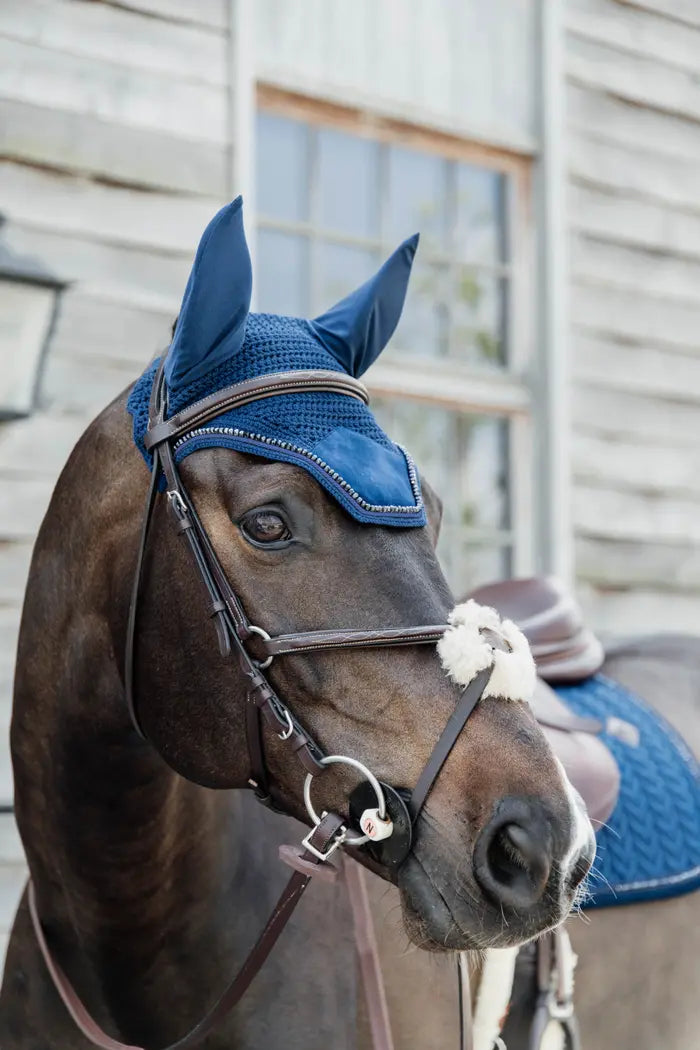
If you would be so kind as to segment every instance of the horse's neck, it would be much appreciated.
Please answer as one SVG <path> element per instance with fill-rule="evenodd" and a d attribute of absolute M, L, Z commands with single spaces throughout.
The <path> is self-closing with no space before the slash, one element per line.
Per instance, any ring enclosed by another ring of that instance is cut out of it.
<path fill-rule="evenodd" d="M 21 790 L 20 824 L 45 919 L 57 924 L 68 943 L 74 938 L 92 955 L 115 953 L 140 969 L 153 963 L 162 943 L 164 925 L 173 936 L 186 938 L 190 927 L 203 921 L 201 911 L 193 916 L 192 900 L 208 900 L 225 877 L 225 866 L 231 862 L 222 849 L 223 799 L 176 776 L 147 745 L 136 745 L 128 733 L 100 723 L 98 716 L 91 725 L 70 722 L 56 728 L 49 754 L 45 755 L 41 781 L 50 786 L 37 806 L 27 804 L 27 792 Z"/>
<path fill-rule="evenodd" d="M 149 745 L 139 742 L 129 725 L 114 640 L 116 633 L 90 591 L 90 551 L 84 553 L 85 566 L 67 563 L 58 539 L 71 546 L 52 508 L 38 541 L 25 606 L 18 653 L 12 735 L 18 822 L 36 891 L 39 911 L 58 958 L 82 996 L 108 1028 L 142 1015 L 154 1018 L 153 1041 L 161 1042 L 160 1014 L 168 1000 L 168 979 L 192 994 L 192 1010 L 183 1003 L 186 1020 L 198 1010 L 217 976 L 199 963 L 203 957 L 226 968 L 235 931 L 227 931 L 221 921 L 222 896 L 230 892 L 237 855 L 235 830 L 226 820 L 230 802 L 226 795 L 201 788 L 174 774 Z M 177 957 L 195 961 L 195 972 L 179 983 Z M 101 1002 L 103 989 L 114 999 Z"/>
<path fill-rule="evenodd" d="M 61 838 L 63 894 L 88 901 L 97 936 L 106 926 L 110 939 L 143 953 L 145 962 L 162 938 L 163 922 L 174 933 L 185 930 L 192 909 L 187 906 L 193 897 L 206 899 L 222 878 L 221 824 L 224 816 L 221 803 L 214 793 L 191 784 L 170 771 L 155 753 L 125 737 L 118 741 L 97 738 L 69 745 L 70 767 L 57 772 L 57 790 L 52 802 L 52 821 Z"/>

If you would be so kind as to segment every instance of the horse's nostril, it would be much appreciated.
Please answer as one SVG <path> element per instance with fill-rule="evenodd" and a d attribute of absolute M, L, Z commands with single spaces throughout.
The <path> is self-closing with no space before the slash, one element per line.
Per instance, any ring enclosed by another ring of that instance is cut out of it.
<path fill-rule="evenodd" d="M 533 853 L 532 842 L 526 831 L 513 822 L 502 826 L 493 838 L 488 850 L 488 855 L 492 872 L 504 885 L 509 885 L 523 873 L 529 870 L 529 862 Z"/>
<path fill-rule="evenodd" d="M 521 822 L 493 822 L 483 831 L 475 853 L 475 875 L 483 891 L 498 903 L 523 909 L 534 905 L 541 899 L 549 878 L 551 863 L 548 829 L 534 821 L 530 827 Z"/>

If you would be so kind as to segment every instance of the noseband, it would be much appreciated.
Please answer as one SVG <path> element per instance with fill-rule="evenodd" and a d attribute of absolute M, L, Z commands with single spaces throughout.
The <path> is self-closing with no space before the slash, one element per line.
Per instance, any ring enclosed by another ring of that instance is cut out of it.
<path fill-rule="evenodd" d="M 177 469 L 174 446 L 190 432 L 225 411 L 279 394 L 309 391 L 338 393 L 368 402 L 367 390 L 360 382 L 343 373 L 321 370 L 274 373 L 230 386 L 166 418 L 167 400 L 162 361 L 153 385 L 144 445 L 154 458 L 141 531 L 127 625 L 125 660 L 125 695 L 130 716 L 137 733 L 145 739 L 134 696 L 135 640 L 146 547 L 161 476 L 165 479 L 166 496 L 177 533 L 183 536 L 205 589 L 222 656 L 234 655 L 246 684 L 246 730 L 250 769 L 248 785 L 264 805 L 280 808 L 264 760 L 263 723 L 294 751 L 307 774 L 303 797 L 313 826 L 300 847 L 281 847 L 280 856 L 295 870 L 255 947 L 223 995 L 197 1027 L 166 1050 L 188 1050 L 202 1042 L 238 1002 L 265 961 L 313 874 L 330 877 L 336 869 L 323 866 L 338 846 L 367 847 L 377 862 L 394 871 L 410 852 L 413 829 L 432 786 L 489 681 L 493 664 L 478 673 L 464 690 L 413 789 L 409 793 L 381 783 L 359 760 L 340 755 L 326 755 L 273 688 L 264 672 L 275 658 L 287 655 L 335 650 L 436 644 L 448 628 L 447 624 L 371 630 L 319 630 L 271 637 L 265 629 L 250 622 L 223 569 Z M 92 1019 L 47 946 L 37 909 L 34 888 L 29 884 L 29 907 L 37 939 L 56 989 L 83 1035 L 104 1050 L 140 1050 L 111 1039 Z M 327 812 L 317 815 L 311 797 L 311 779 L 335 763 L 349 764 L 366 777 L 350 797 L 350 810 L 363 834 L 350 832 L 348 818 Z M 508 644 L 490 631 L 485 639 L 494 651 Z M 260 657 L 248 650 L 254 644 Z"/>

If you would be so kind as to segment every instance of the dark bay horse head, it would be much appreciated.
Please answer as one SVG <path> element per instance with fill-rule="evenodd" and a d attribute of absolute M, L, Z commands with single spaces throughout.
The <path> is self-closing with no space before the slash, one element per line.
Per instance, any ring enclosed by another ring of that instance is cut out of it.
<path fill-rule="evenodd" d="M 307 412 L 335 412 L 338 406 L 302 393 L 302 407 L 275 396 L 261 416 L 221 418 L 180 444 L 181 475 L 203 526 L 250 622 L 274 636 L 297 631 L 398 628 L 444 623 L 455 603 L 435 555 L 441 505 L 424 480 L 421 496 L 409 457 L 371 429 L 377 425 L 355 402 L 328 436 L 316 434 L 311 461 L 288 453 L 300 448 Z M 592 831 L 532 715 L 524 692 L 514 699 L 491 694 L 481 699 L 430 793 L 417 827 L 414 844 L 398 875 L 408 933 L 423 946 L 464 949 L 519 942 L 564 919 L 592 857 Z M 238 201 L 218 215 L 203 238 L 165 365 L 172 410 L 231 381 L 290 366 L 334 367 L 356 376 L 368 367 L 388 340 L 399 318 L 417 239 L 405 242 L 372 280 L 314 323 L 249 314 L 250 269 Z M 243 787 L 250 774 L 245 725 L 246 681 L 216 649 L 201 590 L 161 500 L 156 508 L 140 611 L 135 688 L 146 737 L 173 769 L 195 782 L 213 788 Z M 462 691 L 447 675 L 432 645 L 398 648 L 309 652 L 277 658 L 266 674 L 280 696 L 327 753 L 355 756 L 388 785 L 414 786 Z M 302 795 L 304 772 L 275 733 L 265 737 L 265 759 L 279 804 L 290 814 L 305 819 Z M 313 785 L 320 806 L 345 812 L 353 777 L 336 767 Z M 288 409 L 294 440 L 282 441 L 274 428 Z M 135 488 L 144 482 L 130 460 Z M 138 409 L 131 396 L 138 443 Z M 328 484 L 329 471 L 342 487 Z M 255 448 L 253 436 L 268 444 Z"/>
<path fill-rule="evenodd" d="M 173 445 L 180 476 L 215 553 L 249 620 L 273 637 L 297 631 L 401 628 L 446 623 L 455 603 L 435 555 L 441 505 L 408 457 L 382 433 L 364 403 L 343 393 L 307 392 L 275 395 L 218 417 Z M 483 694 L 435 781 L 415 828 L 412 849 L 396 874 L 409 936 L 426 948 L 468 949 L 519 943 L 564 919 L 592 857 L 592 831 L 530 710 L 525 681 L 520 692 Z M 123 694 L 109 711 L 111 738 L 136 756 L 156 753 L 182 777 L 207 789 L 244 788 L 251 778 L 246 718 L 250 682 L 218 647 L 206 593 L 188 551 L 186 535 L 176 533 L 165 494 L 159 493 L 152 514 L 139 596 L 133 683 L 138 715 L 147 743 L 131 731 Z M 202 239 L 164 369 L 169 418 L 229 384 L 272 373 L 311 368 L 358 376 L 385 346 L 399 318 L 417 238 L 403 244 L 369 283 L 315 322 L 249 314 L 250 269 L 238 201 L 217 215 Z M 151 462 L 144 441 L 154 366 L 139 380 L 129 398 L 133 430 L 122 397 L 105 411 L 83 438 L 59 485 L 39 540 L 34 572 L 71 595 L 79 625 L 104 620 L 107 628 L 93 631 L 96 679 L 125 675 L 122 653 L 147 480 L 142 457 Z M 278 657 L 264 673 L 279 696 L 327 754 L 354 756 L 386 784 L 412 790 L 463 693 L 457 675 L 448 676 L 434 645 L 304 652 Z M 304 770 L 279 734 L 264 730 L 264 757 L 277 804 L 291 815 L 304 819 Z M 345 814 L 356 776 L 335 766 L 313 781 L 315 805 Z M 26 724 L 22 715 L 14 738 L 19 800 L 34 790 L 21 755 Z M 73 627 L 64 662 L 85 642 Z M 32 594 L 24 616 L 38 615 L 43 597 Z M 21 650 L 24 681 L 39 676 Z M 57 536 L 65 561 L 56 561 Z M 62 718 L 73 717 L 67 701 Z"/>

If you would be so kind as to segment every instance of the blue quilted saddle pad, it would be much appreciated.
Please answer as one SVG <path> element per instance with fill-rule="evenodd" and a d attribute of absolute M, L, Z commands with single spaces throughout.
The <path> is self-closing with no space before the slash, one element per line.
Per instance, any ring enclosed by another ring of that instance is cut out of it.
<path fill-rule="evenodd" d="M 621 790 L 617 805 L 607 825 L 597 830 L 598 851 L 588 887 L 589 896 L 584 908 L 610 906 L 677 896 L 700 887 L 700 767 L 681 737 L 662 717 L 638 697 L 603 675 L 597 675 L 578 685 L 557 688 L 557 693 L 576 714 L 605 721 L 612 716 L 633 724 L 639 732 L 639 745 L 635 747 L 606 733 L 602 737 L 618 763 L 621 773 Z"/>

